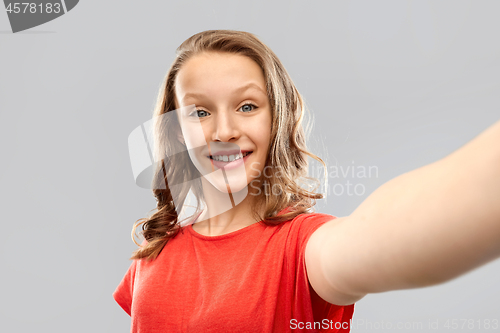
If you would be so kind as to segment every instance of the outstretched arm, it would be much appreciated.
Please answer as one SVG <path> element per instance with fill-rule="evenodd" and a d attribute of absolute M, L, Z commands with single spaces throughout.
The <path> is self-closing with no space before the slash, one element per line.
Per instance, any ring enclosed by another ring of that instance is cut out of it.
<path fill-rule="evenodd" d="M 306 267 L 311 285 L 320 296 L 331 303 L 341 305 L 352 304 L 367 294 L 399 289 L 417 288 L 438 284 L 454 278 L 500 256 L 500 120 L 464 146 L 442 159 L 399 176 L 385 183 L 370 195 L 351 215 L 333 220 L 318 228 L 311 236 L 306 248 Z"/>

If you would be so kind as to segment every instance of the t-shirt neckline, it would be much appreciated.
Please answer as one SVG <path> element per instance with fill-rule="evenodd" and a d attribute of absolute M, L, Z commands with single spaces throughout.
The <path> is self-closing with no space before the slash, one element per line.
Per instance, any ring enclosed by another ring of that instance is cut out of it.
<path fill-rule="evenodd" d="M 194 236 L 200 239 L 213 241 L 218 240 L 220 240 L 230 238 L 256 228 L 259 225 L 264 225 L 262 219 L 261 221 L 253 223 L 249 225 L 234 231 L 225 234 L 213 236 L 209 236 L 201 234 L 197 232 L 193 229 L 193 224 L 189 224 L 187 227 L 188 231 Z"/>
<path fill-rule="evenodd" d="M 189 224 L 186 228 L 190 233 L 192 235 L 200 239 L 213 241 L 217 240 L 221 240 L 233 237 L 253 229 L 260 225 L 266 227 L 265 223 L 264 224 L 263 220 L 254 223 L 234 231 L 225 234 L 213 236 L 209 236 L 201 234 L 195 231 L 192 226 L 193 226 L 195 222 Z M 289 207 L 284 208 L 276 215 L 280 215 L 288 211 Z M 201 214 L 201 213 L 193 220 L 196 221 Z"/>

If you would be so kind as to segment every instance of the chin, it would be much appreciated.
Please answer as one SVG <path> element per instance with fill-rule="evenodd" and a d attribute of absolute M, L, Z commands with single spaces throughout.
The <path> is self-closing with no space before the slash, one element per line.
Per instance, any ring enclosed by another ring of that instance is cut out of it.
<path fill-rule="evenodd" d="M 248 192 L 248 184 L 246 179 L 231 179 L 229 178 L 227 184 L 224 177 L 205 177 L 213 186 L 221 192 L 226 193 L 237 193 L 243 191 Z"/>

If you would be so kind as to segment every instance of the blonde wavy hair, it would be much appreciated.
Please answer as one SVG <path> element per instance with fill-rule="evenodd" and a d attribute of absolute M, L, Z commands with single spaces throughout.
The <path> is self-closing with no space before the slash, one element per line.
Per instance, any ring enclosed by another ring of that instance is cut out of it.
<path fill-rule="evenodd" d="M 247 56 L 258 64 L 263 71 L 272 114 L 271 136 L 269 151 L 264 170 L 271 170 L 271 176 L 266 172 L 267 185 L 272 189 L 277 185 L 281 191 L 280 195 L 267 195 L 263 188 L 263 175 L 254 181 L 262 188 L 254 203 L 253 209 L 254 217 L 267 225 L 276 225 L 292 219 L 300 214 L 313 212 L 316 199 L 321 199 L 324 195 L 315 191 L 319 184 L 318 179 L 307 177 L 308 169 L 307 155 L 322 163 L 327 180 L 326 166 L 322 159 L 307 150 L 305 133 L 302 124 L 306 108 L 304 101 L 284 67 L 274 52 L 253 34 L 246 32 L 230 30 L 210 30 L 195 34 L 183 42 L 177 49 L 176 56 L 161 86 L 154 112 L 155 161 L 159 161 L 153 178 L 152 189 L 157 202 L 156 211 L 151 216 L 137 220 L 132 228 L 132 239 L 139 247 L 132 255 L 130 259 L 141 259 L 154 260 L 160 253 L 170 238 L 175 237 L 181 228 L 179 217 L 175 204 L 182 206 L 190 190 L 195 195 L 197 202 L 197 212 L 204 200 L 199 173 L 186 152 L 172 155 L 168 153 L 183 150 L 177 136 L 178 130 L 169 130 L 173 124 L 170 117 L 159 117 L 176 109 L 175 100 L 175 84 L 176 78 L 184 63 L 193 56 L 205 52 L 222 52 Z M 142 246 L 135 241 L 136 229 L 142 224 L 142 234 L 146 242 Z M 166 179 L 176 179 L 185 186 L 177 187 L 174 194 L 168 184 Z M 302 180 L 312 181 L 317 185 L 308 190 L 299 185 Z M 282 209 L 289 208 L 284 214 L 277 215 Z M 264 216 L 259 216 L 258 211 L 264 211 Z"/>

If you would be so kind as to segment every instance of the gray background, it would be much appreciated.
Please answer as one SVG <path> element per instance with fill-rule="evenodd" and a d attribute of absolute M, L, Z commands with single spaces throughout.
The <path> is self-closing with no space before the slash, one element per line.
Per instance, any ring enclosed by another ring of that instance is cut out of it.
<path fill-rule="evenodd" d="M 258 0 L 254 1 L 83 1 L 63 17 L 24 32 L 11 34 L 6 12 L 0 9 L 0 145 L 1 149 L 0 180 L 2 222 L 0 319 L 3 332 L 128 332 L 131 318 L 113 301 L 112 294 L 128 267 L 130 253 L 136 248 L 129 235 L 135 220 L 146 216 L 156 206 L 151 192 L 134 185 L 126 139 L 133 129 L 150 118 L 159 85 L 174 57 L 175 48 L 189 36 L 206 29 L 236 29 L 255 33 L 276 52 L 291 75 L 315 117 L 309 148 L 326 159 L 329 166 L 376 166 L 379 174 L 368 178 L 335 178 L 329 182 L 359 184 L 367 191 L 362 195 L 332 195 L 317 205 L 317 211 L 338 216 L 348 215 L 376 188 L 397 175 L 440 159 L 466 143 L 500 118 L 500 52 L 498 16 L 500 1 L 359 1 L 320 2 Z M 448 332 L 443 326 L 446 319 L 474 319 L 475 329 L 463 329 L 470 332 L 488 330 L 478 328 L 478 320 L 500 319 L 499 285 L 500 261 L 496 261 L 445 284 L 435 287 L 370 295 L 356 304 L 354 332 L 395 331 L 425 331 L 429 321 L 439 320 L 438 332 Z M 424 330 L 396 329 L 397 324 L 422 323 Z M 375 326 L 371 329 L 359 324 L 363 320 Z"/>

